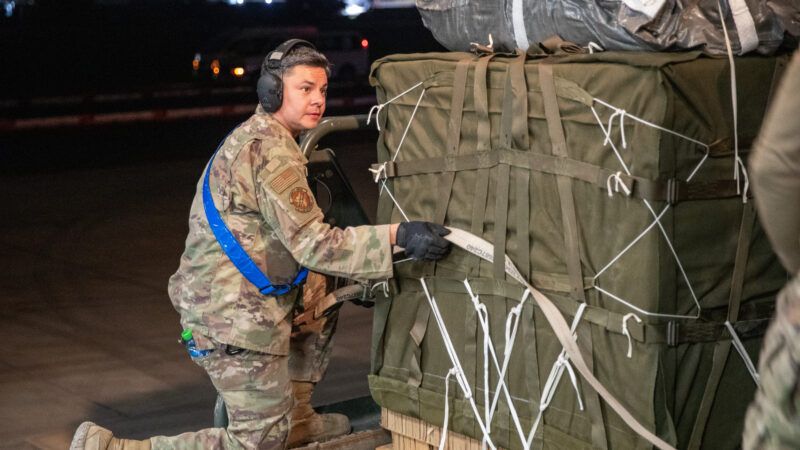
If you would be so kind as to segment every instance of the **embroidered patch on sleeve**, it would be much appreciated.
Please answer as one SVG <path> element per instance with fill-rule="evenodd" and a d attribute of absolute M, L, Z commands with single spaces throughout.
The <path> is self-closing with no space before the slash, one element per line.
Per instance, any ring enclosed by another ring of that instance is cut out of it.
<path fill-rule="evenodd" d="M 291 191 L 290 196 L 290 202 L 297 211 L 301 213 L 305 213 L 310 212 L 313 208 L 314 203 L 308 190 L 303 187 L 296 187 Z"/>
<path fill-rule="evenodd" d="M 279 195 L 300 179 L 297 171 L 290 167 L 289 167 L 275 177 L 270 183 L 271 188 Z"/>
<path fill-rule="evenodd" d="M 280 166 L 281 165 L 281 161 L 277 159 L 272 159 L 265 167 L 268 172 L 274 172 L 276 168 Z"/>

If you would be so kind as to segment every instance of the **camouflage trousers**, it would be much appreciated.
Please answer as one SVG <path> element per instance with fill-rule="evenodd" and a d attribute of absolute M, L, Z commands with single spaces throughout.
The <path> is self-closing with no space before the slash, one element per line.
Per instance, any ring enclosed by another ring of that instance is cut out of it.
<path fill-rule="evenodd" d="M 327 316 L 317 317 L 313 314 L 318 304 L 333 290 L 333 278 L 318 273 L 310 272 L 303 288 L 302 302 L 295 308 L 295 317 L 293 321 L 290 342 L 289 371 L 290 379 L 294 381 L 302 381 L 319 382 L 327 369 L 332 351 L 333 338 L 338 320 L 338 309 L 334 309 Z M 307 311 L 311 313 L 302 314 Z"/>
<path fill-rule="evenodd" d="M 338 310 L 331 314 L 318 318 L 305 314 L 302 321 L 293 321 L 289 356 L 273 355 L 245 350 L 233 355 L 227 354 L 223 345 L 206 357 L 193 360 L 206 371 L 216 389 L 224 400 L 228 413 L 229 424 L 227 428 L 212 428 L 171 437 L 159 436 L 151 438 L 152 450 L 213 449 L 284 449 L 290 427 L 291 410 L 294 400 L 290 381 L 307 381 L 318 382 L 323 376 L 329 361 L 332 348 L 332 339 L 338 317 Z M 327 293 L 329 284 L 325 275 L 310 273 L 302 296 L 296 308 L 296 317 L 306 310 L 311 310 Z"/>
<path fill-rule="evenodd" d="M 743 438 L 743 450 L 768 449 L 800 449 L 800 276 L 796 276 L 779 294 L 777 303 L 776 316 L 768 329 L 759 359 L 760 387 L 747 413 Z"/>

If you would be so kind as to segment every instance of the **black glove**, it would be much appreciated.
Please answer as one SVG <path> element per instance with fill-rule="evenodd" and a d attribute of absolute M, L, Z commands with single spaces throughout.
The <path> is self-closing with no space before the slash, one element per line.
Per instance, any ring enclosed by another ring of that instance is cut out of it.
<path fill-rule="evenodd" d="M 428 222 L 416 221 L 400 223 L 397 231 L 396 240 L 398 246 L 404 248 L 406 254 L 413 259 L 438 260 L 444 257 L 450 251 L 450 242 L 441 237 L 451 233 L 448 229 L 440 225 Z"/>

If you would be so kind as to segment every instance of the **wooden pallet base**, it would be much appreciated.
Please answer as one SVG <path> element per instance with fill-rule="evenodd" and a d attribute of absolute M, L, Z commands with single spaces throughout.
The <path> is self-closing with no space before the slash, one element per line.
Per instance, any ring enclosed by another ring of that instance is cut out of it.
<path fill-rule="evenodd" d="M 379 447 L 379 450 L 434 450 L 438 449 L 441 433 L 441 428 L 420 420 L 392 411 L 382 408 L 381 415 L 381 426 L 392 433 L 392 445 Z M 460 434 L 448 431 L 446 443 L 444 448 L 448 450 L 481 450 L 481 442 Z"/>

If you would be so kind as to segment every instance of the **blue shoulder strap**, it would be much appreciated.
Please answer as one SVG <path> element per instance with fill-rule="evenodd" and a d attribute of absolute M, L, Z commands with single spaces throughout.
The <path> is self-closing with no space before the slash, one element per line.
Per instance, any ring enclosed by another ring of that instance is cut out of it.
<path fill-rule="evenodd" d="M 244 277 L 257 287 L 263 295 L 282 295 L 304 282 L 308 273 L 308 268 L 302 268 L 290 284 L 278 285 L 273 285 L 269 279 L 260 269 L 242 247 L 225 224 L 216 207 L 209 186 L 210 171 L 217 152 L 222 146 L 222 142 L 210 160 L 206 169 L 204 177 L 202 197 L 206 218 L 215 237 L 227 256 Z"/>

